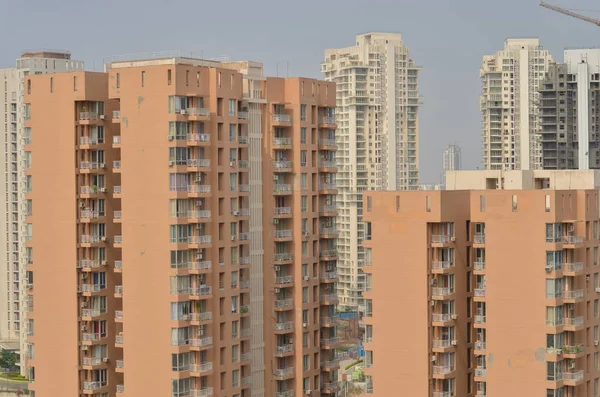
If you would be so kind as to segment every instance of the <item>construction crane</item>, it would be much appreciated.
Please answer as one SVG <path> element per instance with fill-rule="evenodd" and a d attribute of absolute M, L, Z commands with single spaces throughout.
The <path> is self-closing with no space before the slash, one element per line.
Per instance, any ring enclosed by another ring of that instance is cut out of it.
<path fill-rule="evenodd" d="M 578 19 L 600 26 L 600 20 L 588 17 L 574 12 L 568 9 L 563 8 L 546 3 L 544 1 L 540 1 L 540 6 Z"/>

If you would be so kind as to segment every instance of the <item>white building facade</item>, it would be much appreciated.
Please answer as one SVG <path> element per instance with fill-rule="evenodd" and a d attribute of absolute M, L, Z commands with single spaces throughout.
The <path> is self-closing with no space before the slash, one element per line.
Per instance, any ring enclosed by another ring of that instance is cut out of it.
<path fill-rule="evenodd" d="M 338 217 L 337 222 L 340 232 L 338 240 L 339 309 L 356 311 L 363 306 L 361 296 L 366 282 L 361 268 L 365 263 L 362 242 L 365 238 L 362 220 L 362 192 L 369 190 L 417 190 L 419 185 L 419 166 L 418 143 L 419 130 L 418 115 L 420 103 L 418 81 L 420 69 L 409 56 L 409 49 L 405 46 L 400 33 L 369 33 L 356 36 L 356 46 L 325 50 L 325 60 L 321 68 L 326 80 L 337 83 L 337 102 L 336 113 L 338 150 L 336 154 L 338 169 L 336 184 L 338 188 Z"/>
<path fill-rule="evenodd" d="M 446 147 L 443 153 L 443 169 L 444 173 L 442 177 L 442 185 L 446 186 L 445 185 L 445 175 L 447 171 L 461 170 L 461 151 L 460 146 L 455 144 L 451 144 Z"/>
<path fill-rule="evenodd" d="M 484 56 L 480 74 L 482 85 L 482 92 L 480 98 L 480 107 L 482 116 L 483 144 L 482 156 L 484 168 L 493 170 L 538 169 L 542 168 L 542 157 L 538 101 L 540 88 L 552 59 L 551 55 L 541 46 L 538 38 L 529 38 L 525 39 L 506 39 L 503 50 L 491 55 Z"/>
<path fill-rule="evenodd" d="M 25 90 L 23 77 L 30 74 L 39 74 L 83 70 L 83 62 L 70 60 L 70 53 L 59 51 L 43 51 L 23 53 L 17 61 L 15 68 L 0 69 L 0 81 L 3 91 L 0 97 L 0 110 L 5 114 L 2 121 L 3 130 L 0 136 L 0 142 L 3 152 L 3 157 L 0 166 L 2 193 L 0 197 L 2 208 L 0 212 L 0 243 L 2 254 L 0 258 L 0 329 L 0 346 L 14 350 L 20 349 L 21 371 L 24 375 L 27 349 L 27 308 L 30 303 L 27 298 L 27 288 L 32 283 L 25 271 L 27 260 L 34 260 L 25 249 L 25 242 L 30 232 L 27 226 L 27 216 L 32 210 L 24 198 L 28 185 L 24 172 L 31 160 L 24 151 L 24 145 L 30 137 L 24 126 L 25 108 L 23 101 Z"/>

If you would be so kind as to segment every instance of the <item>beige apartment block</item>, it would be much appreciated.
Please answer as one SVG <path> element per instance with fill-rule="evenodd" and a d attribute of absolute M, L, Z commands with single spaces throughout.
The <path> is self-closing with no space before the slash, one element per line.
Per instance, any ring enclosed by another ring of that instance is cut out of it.
<path fill-rule="evenodd" d="M 365 363 L 369 393 L 378 396 L 393 396 L 400 385 L 410 388 L 410 395 L 438 397 L 480 396 L 495 397 L 508 395 L 562 397 L 596 396 L 599 392 L 600 317 L 599 212 L 598 182 L 600 175 L 597 171 L 546 171 L 480 172 L 459 171 L 449 173 L 461 190 L 405 192 L 368 192 L 364 199 L 368 234 L 364 244 L 369 260 L 367 268 Z"/>
<path fill-rule="evenodd" d="M 335 172 L 335 89 L 332 83 L 302 78 L 263 78 L 261 64 L 250 62 L 220 62 L 186 58 L 164 58 L 107 63 L 105 73 L 71 73 L 26 78 L 26 127 L 31 128 L 31 139 L 25 148 L 32 160 L 27 173 L 27 199 L 31 200 L 32 213 L 28 218 L 28 268 L 35 280 L 29 293 L 28 334 L 35 355 L 31 361 L 31 389 L 39 395 L 122 397 L 142 395 L 163 395 L 175 397 L 222 397 L 332 395 L 338 391 L 336 344 L 336 267 L 335 186 L 319 184 Z"/>

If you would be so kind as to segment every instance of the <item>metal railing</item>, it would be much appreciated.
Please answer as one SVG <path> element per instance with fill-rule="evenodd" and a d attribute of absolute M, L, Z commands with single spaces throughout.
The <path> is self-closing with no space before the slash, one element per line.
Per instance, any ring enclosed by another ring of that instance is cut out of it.
<path fill-rule="evenodd" d="M 432 235 L 431 238 L 431 242 L 440 244 L 447 243 L 450 241 L 450 236 L 448 235 Z"/>
<path fill-rule="evenodd" d="M 287 192 L 291 192 L 292 189 L 290 184 L 275 184 L 273 189 L 275 193 Z"/>
<path fill-rule="evenodd" d="M 275 307 L 286 307 L 293 306 L 293 299 L 277 299 L 279 300 L 275 300 Z"/>
<path fill-rule="evenodd" d="M 279 114 L 275 113 L 274 115 L 273 113 L 272 120 L 274 122 L 282 122 L 287 123 L 291 122 L 291 116 L 284 114 Z"/>
<path fill-rule="evenodd" d="M 277 170 L 278 169 L 285 169 L 292 168 L 293 166 L 293 162 L 291 161 L 277 160 L 273 162 L 273 168 Z"/>
<path fill-rule="evenodd" d="M 276 137 L 274 138 L 273 139 L 273 145 L 276 146 L 291 147 L 292 145 L 292 138 Z"/>
<path fill-rule="evenodd" d="M 580 289 L 576 290 L 565 290 L 564 293 L 564 299 L 580 299 L 584 297 L 584 291 L 583 289 Z"/>
<path fill-rule="evenodd" d="M 206 117 L 210 116 L 210 109 L 206 108 L 189 108 L 186 110 L 186 114 L 190 116 L 201 116 Z"/>
<path fill-rule="evenodd" d="M 483 378 L 486 377 L 486 368 L 475 368 L 475 377 L 479 377 Z"/>
<path fill-rule="evenodd" d="M 293 321 L 287 321 L 289 322 L 279 323 L 275 323 L 274 325 L 274 329 L 277 331 L 282 331 L 289 330 L 293 329 L 294 324 Z"/>
<path fill-rule="evenodd" d="M 453 262 L 447 261 L 433 261 L 432 264 L 432 269 L 435 270 L 445 270 L 449 269 L 453 266 Z"/>
<path fill-rule="evenodd" d="M 473 242 L 477 244 L 485 244 L 485 235 L 481 234 L 475 234 L 473 237 Z"/>
<path fill-rule="evenodd" d="M 442 374 L 440 375 L 448 374 L 454 370 L 455 369 L 451 366 L 447 365 L 448 366 L 433 366 L 433 373 L 436 374 Z"/>

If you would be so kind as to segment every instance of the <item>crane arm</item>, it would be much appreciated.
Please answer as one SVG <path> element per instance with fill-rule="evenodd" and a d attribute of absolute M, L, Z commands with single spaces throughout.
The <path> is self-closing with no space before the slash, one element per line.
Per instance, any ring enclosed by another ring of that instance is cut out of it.
<path fill-rule="evenodd" d="M 542 1 L 541 0 L 540 5 L 540 6 L 575 18 L 600 26 L 600 20 L 588 17 L 557 6 L 551 5 Z"/>

